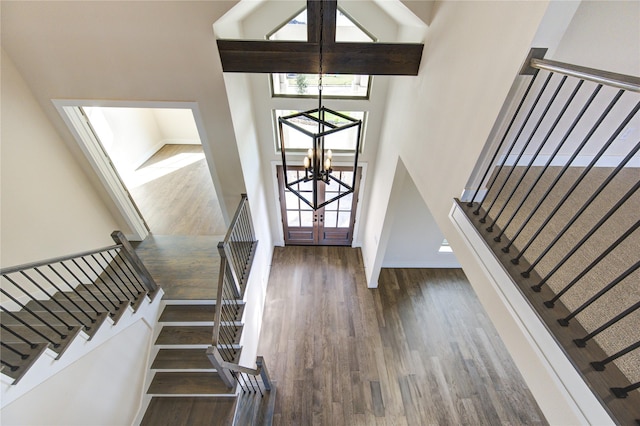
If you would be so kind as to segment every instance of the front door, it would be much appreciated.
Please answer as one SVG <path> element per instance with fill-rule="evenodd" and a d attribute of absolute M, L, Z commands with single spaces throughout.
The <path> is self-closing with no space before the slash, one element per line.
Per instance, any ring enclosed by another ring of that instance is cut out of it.
<path fill-rule="evenodd" d="M 284 186 L 284 169 L 278 165 L 277 170 L 285 245 L 333 245 L 350 246 L 352 242 L 359 185 L 361 176 L 361 168 L 357 168 L 357 174 L 356 185 L 353 193 L 345 196 L 319 209 L 314 211 Z M 319 184 L 319 202 L 333 198 L 345 189 L 335 184 L 326 186 Z M 353 178 L 351 170 L 347 168 L 333 167 L 333 173 L 337 178 L 345 182 L 350 182 Z M 294 181 L 304 176 L 304 167 L 296 168 L 292 167 L 289 171 L 289 181 Z M 298 184 L 296 190 L 304 194 L 311 194 L 311 182 Z"/>

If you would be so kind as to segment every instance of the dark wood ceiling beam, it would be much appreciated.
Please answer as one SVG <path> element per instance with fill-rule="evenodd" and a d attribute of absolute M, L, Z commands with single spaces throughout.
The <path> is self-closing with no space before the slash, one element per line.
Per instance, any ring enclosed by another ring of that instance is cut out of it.
<path fill-rule="evenodd" d="M 321 5 L 322 3 L 323 15 L 323 35 L 322 35 L 324 43 L 331 43 L 336 41 L 336 36 L 337 0 L 311 0 L 307 2 L 307 41 L 311 43 L 318 43 L 320 39 L 320 19 Z"/>
<path fill-rule="evenodd" d="M 218 40 L 217 43 L 224 72 L 269 73 L 275 72 L 308 73 L 313 74 L 319 71 L 318 44 L 305 42 Z M 323 46 L 323 73 L 340 74 L 387 75 L 417 75 L 423 48 L 423 44 L 399 43 L 332 43 Z"/>

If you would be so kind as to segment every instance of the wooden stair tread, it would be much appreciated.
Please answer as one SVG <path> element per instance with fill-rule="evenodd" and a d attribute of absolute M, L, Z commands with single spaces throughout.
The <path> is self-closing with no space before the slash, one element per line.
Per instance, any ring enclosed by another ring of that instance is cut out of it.
<path fill-rule="evenodd" d="M 13 348 L 18 350 L 29 357 L 23 359 L 18 355 L 3 347 L 1 359 L 17 369 L 11 368 L 5 364 L 2 373 L 14 379 L 13 384 L 17 383 L 20 378 L 24 375 L 29 368 L 41 355 L 49 346 L 48 344 L 41 343 L 32 348 L 26 344 L 10 344 Z"/>
<path fill-rule="evenodd" d="M 149 394 L 184 394 L 217 395 L 233 395 L 235 390 L 227 388 L 219 376 L 217 372 L 157 372 L 155 375 L 147 392 Z"/>
<path fill-rule="evenodd" d="M 213 326 L 164 326 L 161 331 L 155 343 L 157 345 L 209 345 L 212 341 Z M 239 326 L 236 335 L 236 339 L 235 343 L 239 343 L 242 327 Z M 233 332 L 233 327 L 223 326 L 226 329 L 231 333 Z"/>
<path fill-rule="evenodd" d="M 126 307 L 127 303 L 118 304 L 115 300 L 111 303 L 108 301 L 100 299 L 99 301 L 92 299 L 86 302 L 81 300 L 75 300 L 71 302 L 67 300 L 45 300 L 38 303 L 31 301 L 25 306 L 35 312 L 44 312 L 48 309 L 54 312 L 59 312 L 64 311 L 65 308 L 72 312 L 86 311 L 87 313 L 104 312 L 108 310 L 114 311 L 116 307 Z"/>
<path fill-rule="evenodd" d="M 214 368 L 207 356 L 205 349 L 160 349 L 151 366 L 151 369 L 214 369 Z"/>
<path fill-rule="evenodd" d="M 185 322 L 208 321 L 214 321 L 214 316 L 215 304 L 208 304 L 204 305 L 166 305 L 159 319 L 160 322 Z"/>
<path fill-rule="evenodd" d="M 228 425 L 232 424 L 235 408 L 235 398 L 225 397 L 153 397 L 141 422 L 141 426 L 176 426 L 199 425 Z"/>

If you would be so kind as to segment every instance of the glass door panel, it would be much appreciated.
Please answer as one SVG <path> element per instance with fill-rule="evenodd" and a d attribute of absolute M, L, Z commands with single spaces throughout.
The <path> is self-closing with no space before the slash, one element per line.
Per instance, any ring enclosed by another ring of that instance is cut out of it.
<path fill-rule="evenodd" d="M 310 207 L 284 186 L 284 173 L 282 167 L 278 166 L 277 170 L 285 243 L 289 245 L 351 245 L 355 220 L 356 203 L 361 172 L 359 167 L 354 193 L 346 195 L 314 212 Z M 331 199 L 345 192 L 343 188 L 333 182 L 333 184 L 325 185 L 318 185 L 319 193 L 319 200 Z M 333 172 L 335 177 L 347 183 L 352 183 L 353 174 L 349 171 L 343 171 L 337 166 Z M 311 198 L 311 182 L 301 182 L 293 188 Z M 288 170 L 288 181 L 294 181 L 303 177 L 305 169 Z"/>

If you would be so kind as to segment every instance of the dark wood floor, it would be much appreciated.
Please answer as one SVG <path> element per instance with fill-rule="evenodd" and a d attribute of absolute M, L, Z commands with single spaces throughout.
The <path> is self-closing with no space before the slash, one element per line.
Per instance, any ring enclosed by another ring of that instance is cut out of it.
<path fill-rule="evenodd" d="M 331 424 L 336 425 L 373 424 L 398 425 L 453 424 L 487 425 L 504 424 L 547 424 L 543 416 L 461 270 L 387 269 L 382 271 L 379 289 L 367 289 L 359 249 L 334 247 L 283 247 L 275 250 L 264 315 L 259 351 L 265 358 L 272 377 L 278 384 L 274 420 L 275 425 Z"/>
<path fill-rule="evenodd" d="M 158 284 L 164 291 L 163 299 L 174 300 L 212 300 L 216 297 L 220 260 L 217 244 L 224 239 L 224 235 L 218 236 L 176 235 L 157 235 L 151 234 L 142 243 L 136 244 L 136 252 Z"/>

